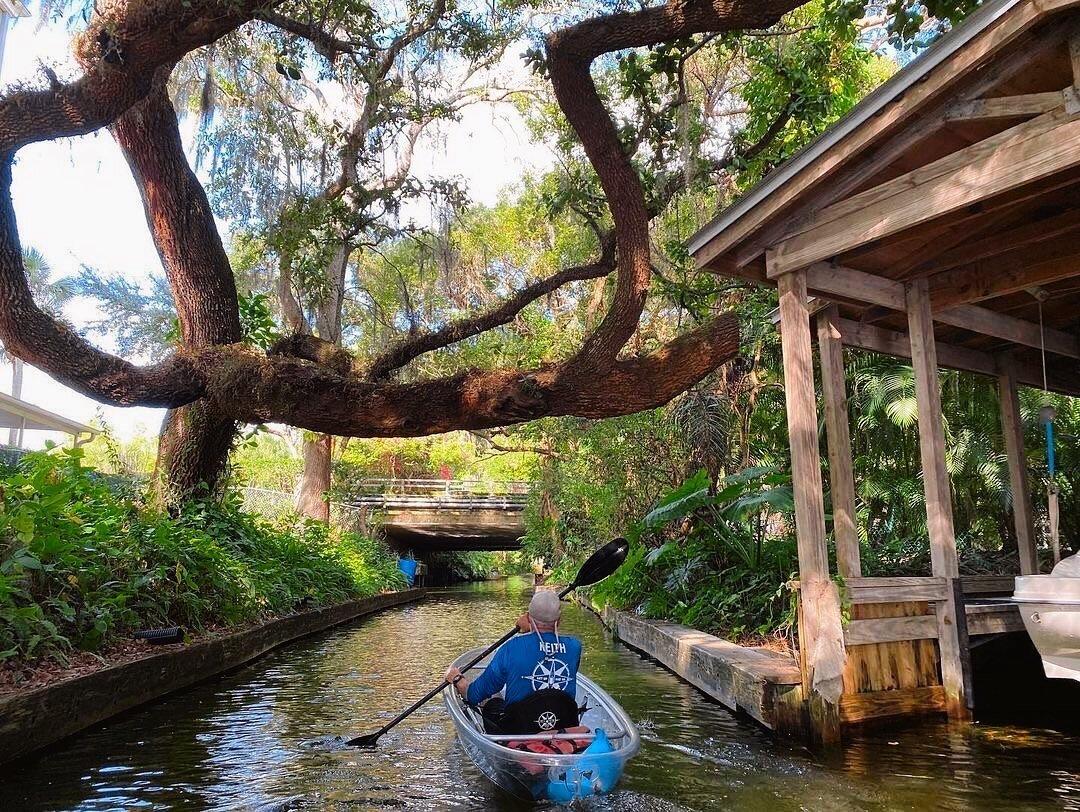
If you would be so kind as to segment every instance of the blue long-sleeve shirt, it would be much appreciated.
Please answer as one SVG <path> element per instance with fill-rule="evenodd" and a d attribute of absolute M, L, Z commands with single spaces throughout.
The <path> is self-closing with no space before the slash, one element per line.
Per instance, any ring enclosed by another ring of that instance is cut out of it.
<path fill-rule="evenodd" d="M 498 649 L 487 668 L 468 688 L 466 700 L 475 705 L 493 696 L 505 687 L 504 697 L 507 704 L 519 701 L 535 691 L 555 687 L 576 697 L 576 681 L 582 646 L 576 638 L 563 636 L 557 637 L 553 632 L 544 632 L 538 637 L 536 633 L 523 634 L 509 640 Z"/>

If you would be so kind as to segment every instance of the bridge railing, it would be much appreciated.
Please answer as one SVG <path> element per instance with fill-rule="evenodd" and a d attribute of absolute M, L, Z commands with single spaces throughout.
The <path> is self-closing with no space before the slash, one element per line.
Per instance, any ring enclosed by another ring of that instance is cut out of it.
<path fill-rule="evenodd" d="M 523 481 L 458 480 L 452 479 L 372 478 L 353 482 L 354 491 L 358 496 L 379 495 L 442 497 L 527 497 L 534 487 L 534 483 Z"/>
<path fill-rule="evenodd" d="M 443 480 L 425 479 L 370 479 L 353 483 L 353 495 L 347 502 L 357 507 L 377 509 L 433 508 L 443 510 L 496 510 L 519 511 L 525 508 L 533 484 L 521 481 Z"/>

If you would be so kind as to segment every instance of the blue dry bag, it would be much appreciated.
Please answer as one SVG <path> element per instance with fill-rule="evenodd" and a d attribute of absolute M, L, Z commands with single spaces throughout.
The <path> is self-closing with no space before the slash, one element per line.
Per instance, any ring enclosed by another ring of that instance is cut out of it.
<path fill-rule="evenodd" d="M 594 740 L 584 752 L 575 766 L 566 769 L 552 768 L 551 779 L 547 789 L 548 798 L 557 803 L 568 803 L 577 798 L 583 798 L 608 792 L 613 788 L 618 781 L 622 771 L 622 759 L 603 756 L 612 753 L 614 749 L 602 728 L 596 728 Z"/>

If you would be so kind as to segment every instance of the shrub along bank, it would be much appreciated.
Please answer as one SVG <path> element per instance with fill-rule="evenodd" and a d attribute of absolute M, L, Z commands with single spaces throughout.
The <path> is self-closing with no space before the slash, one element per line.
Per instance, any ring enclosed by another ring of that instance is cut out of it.
<path fill-rule="evenodd" d="M 63 660 L 76 650 L 97 651 L 138 628 L 180 625 L 190 630 L 248 622 L 291 611 L 329 605 L 405 586 L 394 556 L 381 542 L 312 522 L 270 524 L 241 511 L 234 496 L 190 504 L 176 517 L 152 507 L 137 491 L 108 480 L 83 464 L 81 449 L 56 450 L 28 455 L 14 468 L 0 469 L 0 663 L 17 664 L 41 657 Z"/>

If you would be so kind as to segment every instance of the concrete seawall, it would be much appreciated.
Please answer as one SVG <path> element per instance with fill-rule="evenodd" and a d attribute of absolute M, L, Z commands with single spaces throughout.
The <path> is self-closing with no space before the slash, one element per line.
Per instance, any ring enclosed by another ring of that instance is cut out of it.
<path fill-rule="evenodd" d="M 578 598 L 578 602 L 600 616 L 602 621 L 622 643 L 650 657 L 712 698 L 734 711 L 745 713 L 767 728 L 786 735 L 803 736 L 807 730 L 800 670 L 797 663 L 791 656 L 767 649 L 744 647 L 688 627 L 669 622 L 646 619 L 633 614 L 608 608 L 598 612 L 585 598 Z"/>
<path fill-rule="evenodd" d="M 118 714 L 243 665 L 282 645 L 360 617 L 422 598 L 426 590 L 412 589 L 372 597 L 276 619 L 257 626 L 116 665 L 29 691 L 0 698 L 0 763 L 30 754 Z"/>

